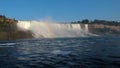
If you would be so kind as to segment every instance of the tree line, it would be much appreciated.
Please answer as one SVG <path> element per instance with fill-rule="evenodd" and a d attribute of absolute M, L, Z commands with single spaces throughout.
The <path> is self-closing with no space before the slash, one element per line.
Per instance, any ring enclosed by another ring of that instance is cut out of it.
<path fill-rule="evenodd" d="M 5 31 L 3 32 L 8 32 L 12 31 L 16 29 L 16 26 L 17 20 L 8 18 L 3 15 L 0 15 L 0 32 L 3 31 L 1 32 Z"/>
<path fill-rule="evenodd" d="M 116 21 L 112 21 L 102 20 L 94 19 L 96 20 L 91 21 L 87 19 L 85 19 L 81 21 L 70 22 L 73 23 L 77 23 L 90 24 L 98 24 L 111 25 L 120 26 L 120 22 Z"/>

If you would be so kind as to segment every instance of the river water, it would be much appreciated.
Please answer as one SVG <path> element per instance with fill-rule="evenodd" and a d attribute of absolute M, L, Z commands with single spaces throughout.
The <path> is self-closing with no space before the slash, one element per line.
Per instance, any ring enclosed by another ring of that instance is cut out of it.
<path fill-rule="evenodd" d="M 0 41 L 0 68 L 120 68 L 120 37 L 80 37 L 76 38 L 52 38 L 46 39 L 48 38 L 42 39 L 31 39 L 21 40 L 17 40 L 5 41 L 7 40 Z"/>

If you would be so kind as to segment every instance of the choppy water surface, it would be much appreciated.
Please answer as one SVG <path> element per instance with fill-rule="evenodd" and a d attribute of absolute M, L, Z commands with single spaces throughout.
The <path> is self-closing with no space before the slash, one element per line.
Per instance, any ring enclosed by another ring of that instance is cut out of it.
<path fill-rule="evenodd" d="M 120 68 L 120 37 L 88 37 L 84 38 L 68 38 L 50 39 L 41 39 L 23 40 L 5 41 L 0 41 L 0 68 Z"/>

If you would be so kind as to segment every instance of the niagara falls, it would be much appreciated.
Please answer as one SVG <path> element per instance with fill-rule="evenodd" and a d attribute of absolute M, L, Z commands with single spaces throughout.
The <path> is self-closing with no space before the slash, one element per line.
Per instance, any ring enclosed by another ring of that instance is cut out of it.
<path fill-rule="evenodd" d="M 81 26 L 85 27 L 83 28 L 82 29 L 80 24 L 76 24 L 64 23 L 52 23 L 48 21 L 49 22 L 39 21 L 18 21 L 17 25 L 18 29 L 25 31 L 26 30 L 30 30 L 33 34 L 34 38 L 43 38 L 41 37 L 46 38 L 52 38 L 67 37 L 84 37 L 90 35 L 90 33 L 88 31 L 88 24 L 85 24 Z"/>
<path fill-rule="evenodd" d="M 0 0 L 0 68 L 120 68 L 120 0 Z"/>

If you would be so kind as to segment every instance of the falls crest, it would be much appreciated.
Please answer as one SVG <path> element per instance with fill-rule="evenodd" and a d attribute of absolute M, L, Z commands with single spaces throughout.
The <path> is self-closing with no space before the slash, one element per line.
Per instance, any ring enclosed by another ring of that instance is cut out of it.
<path fill-rule="evenodd" d="M 63 37 L 83 37 L 88 35 L 89 34 L 88 25 L 89 24 L 83 24 L 85 25 L 78 24 L 64 23 L 65 24 L 61 23 L 63 24 L 57 23 L 51 23 L 45 22 L 39 21 L 41 22 L 37 21 L 18 21 L 17 25 L 20 30 L 28 30 L 32 31 L 34 37 L 37 38 L 44 38 L 42 37 L 46 38 L 50 38 Z"/>

